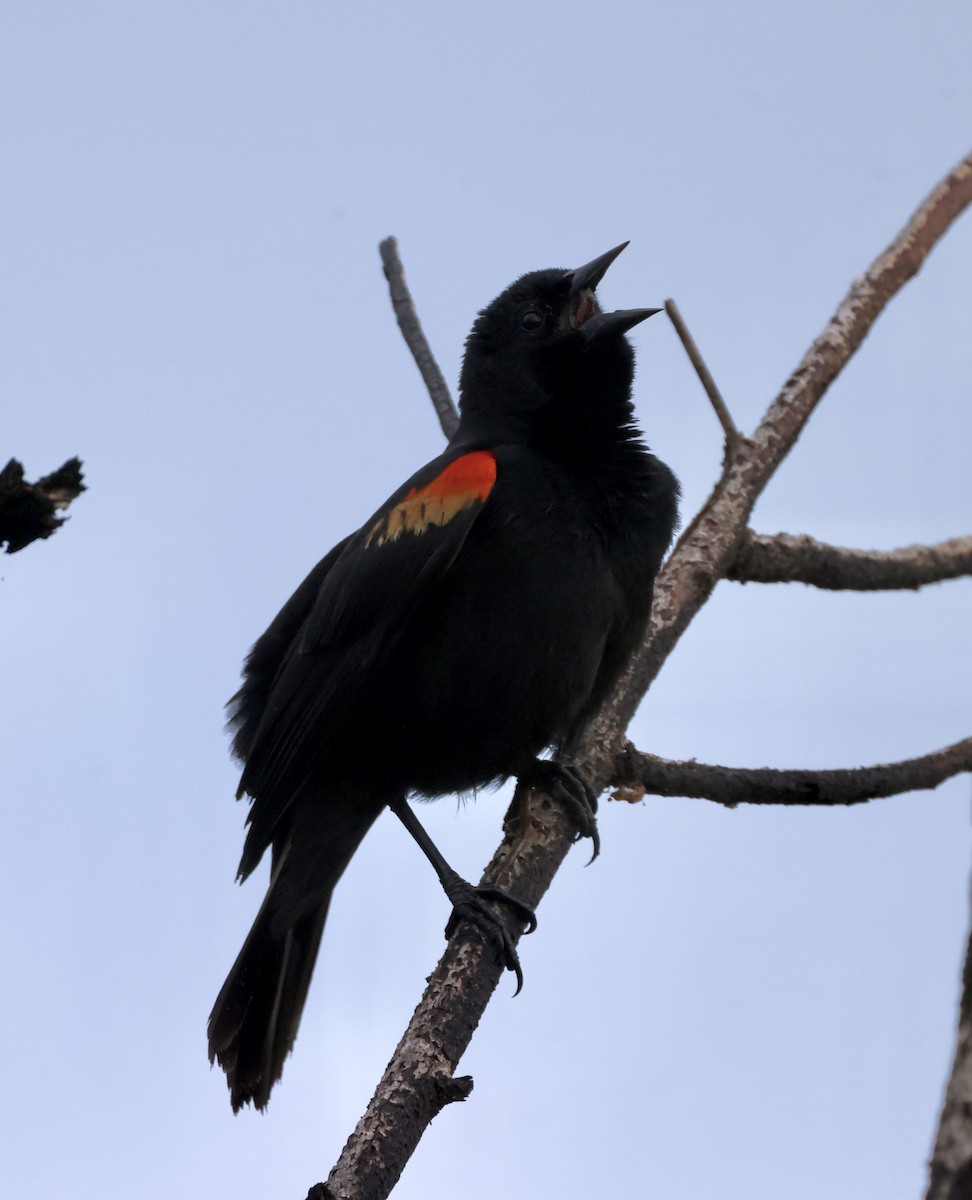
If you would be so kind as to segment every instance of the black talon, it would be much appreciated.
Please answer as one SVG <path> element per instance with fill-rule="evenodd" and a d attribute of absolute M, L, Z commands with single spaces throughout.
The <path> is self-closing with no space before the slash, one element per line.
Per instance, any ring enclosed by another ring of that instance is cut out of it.
<path fill-rule="evenodd" d="M 600 855 L 600 839 L 596 820 L 597 794 L 588 782 L 577 772 L 561 763 L 550 760 L 536 760 L 532 767 L 519 778 L 518 783 L 539 791 L 544 791 L 563 804 L 574 818 L 578 826 L 577 840 L 581 837 L 591 837 L 593 850 L 588 866 Z"/>
<path fill-rule="evenodd" d="M 525 927 L 522 931 L 524 936 L 534 932 L 537 927 L 537 919 L 534 909 L 519 900 L 506 891 L 494 885 L 479 885 L 471 889 L 482 899 L 503 903 L 511 909 L 514 915 Z"/>
<path fill-rule="evenodd" d="M 523 985 L 523 974 L 515 944 L 504 921 L 488 906 L 487 901 L 499 902 L 507 905 L 524 925 L 523 934 L 529 934 L 535 930 L 537 923 L 535 914 L 531 908 L 497 887 L 490 885 L 474 886 L 452 871 L 442 879 L 443 887 L 454 908 L 445 928 L 445 937 L 450 940 L 461 924 L 467 922 L 477 927 L 488 943 L 492 943 L 503 966 L 514 972 L 517 982 L 514 995 L 518 995 Z"/>
<path fill-rule="evenodd" d="M 449 940 L 464 921 L 478 927 L 487 942 L 493 945 L 503 966 L 514 972 L 517 982 L 515 996 L 523 987 L 523 975 L 514 941 L 504 920 L 490 907 L 488 902 L 501 903 L 507 906 L 524 927 L 521 934 L 529 934 L 537 928 L 537 919 L 533 909 L 495 885 L 476 886 L 465 880 L 449 866 L 413 813 L 404 799 L 398 799 L 389 806 L 404 824 L 432 864 L 453 907 L 445 929 L 445 937 Z"/>

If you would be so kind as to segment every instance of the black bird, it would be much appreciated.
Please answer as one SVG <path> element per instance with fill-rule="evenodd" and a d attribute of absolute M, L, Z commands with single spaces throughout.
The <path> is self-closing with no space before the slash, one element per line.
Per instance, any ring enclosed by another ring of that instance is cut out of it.
<path fill-rule="evenodd" d="M 519 963 L 505 924 L 486 901 L 504 901 L 526 927 L 535 924 L 530 909 L 495 889 L 477 889 L 453 873 L 423 831 L 405 799 L 469 791 L 515 775 L 521 788 L 541 786 L 572 806 L 582 832 L 596 838 L 593 791 L 574 772 L 539 755 L 566 752 L 602 703 L 646 629 L 654 579 L 676 526 L 678 485 L 671 471 L 644 447 L 635 423 L 630 399 L 634 355 L 624 333 L 659 309 L 600 311 L 594 289 L 627 242 L 574 271 L 546 270 L 524 275 L 480 313 L 467 340 L 460 381 L 460 423 L 445 452 L 417 472 L 313 569 L 249 653 L 241 689 L 230 703 L 234 753 L 244 765 L 238 794 L 253 798 L 238 877 L 246 879 L 270 847 L 273 865 L 268 892 L 209 1018 L 209 1054 L 226 1072 L 234 1112 L 249 1101 L 263 1109 L 296 1036 L 333 888 L 376 817 L 391 806 L 429 856 L 454 907 L 447 935 L 464 919 L 478 923 L 520 980 Z"/>

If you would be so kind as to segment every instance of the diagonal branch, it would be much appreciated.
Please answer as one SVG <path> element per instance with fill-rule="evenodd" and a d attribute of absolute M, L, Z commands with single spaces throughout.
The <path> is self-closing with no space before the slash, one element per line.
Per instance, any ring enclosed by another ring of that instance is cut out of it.
<path fill-rule="evenodd" d="M 753 506 L 804 427 L 824 393 L 855 352 L 887 303 L 919 270 L 925 258 L 972 199 L 972 153 L 944 178 L 923 202 L 894 241 L 857 280 L 769 408 L 753 437 L 728 456 L 723 473 L 707 501 L 683 534 L 656 581 L 652 618 L 646 642 L 628 667 L 615 691 L 587 733 L 585 760 L 594 781 L 603 782 L 638 704 L 686 628 L 707 600 L 739 550 Z"/>
<path fill-rule="evenodd" d="M 449 1103 L 468 1098 L 473 1080 L 453 1074 L 504 971 L 476 928 L 463 927 L 450 941 L 365 1112 L 345 1146 L 326 1183 L 310 1190 L 307 1200 L 381 1200 L 388 1196 L 429 1123 Z M 544 796 L 530 799 L 529 819 L 524 827 L 512 806 L 504 826 L 504 838 L 482 878 L 536 908 L 576 837 L 576 829 L 560 805 Z M 518 942 L 521 930 L 510 927 L 510 935 Z"/>
<path fill-rule="evenodd" d="M 403 266 L 398 254 L 397 239 L 389 237 L 380 242 L 379 249 L 394 311 L 405 341 L 419 369 L 446 438 L 451 438 L 459 424 L 459 416 L 447 385 L 426 338 L 405 279 Z"/>
<path fill-rule="evenodd" d="M 830 590 L 865 590 L 918 589 L 926 585 L 972 574 L 972 536 L 955 538 L 933 545 L 914 545 L 886 552 L 849 549 L 826 544 L 805 535 L 759 535 L 748 529 L 725 576 L 729 580 L 745 583 L 799 582 Z"/>
<path fill-rule="evenodd" d="M 925 1200 L 962 1200 L 972 1192 L 972 933 L 970 933 L 964 967 L 955 1054 L 945 1096 L 934 1148 L 929 1165 L 929 1185 Z"/>
<path fill-rule="evenodd" d="M 723 429 L 727 455 L 733 452 L 740 440 L 741 435 L 706 363 L 674 300 L 669 298 L 664 305 L 665 309 L 702 384 Z"/>
<path fill-rule="evenodd" d="M 972 770 L 972 737 L 920 757 L 886 764 L 851 769 L 823 770 L 790 770 L 733 768 L 690 761 L 673 761 L 643 752 L 628 743 L 617 757 L 611 784 L 619 789 L 617 798 L 636 803 L 647 793 L 664 796 L 679 796 L 708 799 L 732 808 L 740 804 L 846 806 L 917 790 L 932 789 L 955 775 Z"/>
<path fill-rule="evenodd" d="M 898 237 L 855 284 L 771 406 L 752 440 L 736 445 L 713 492 L 681 538 L 656 583 L 653 616 L 646 641 L 587 734 L 575 761 L 598 790 L 607 786 L 631 716 L 671 650 L 735 556 L 755 501 L 803 428 L 826 389 L 852 355 L 887 302 L 914 275 L 938 240 L 972 199 L 972 155 L 952 171 L 925 200 Z M 446 1103 L 468 1092 L 468 1083 L 449 1082 L 499 979 L 500 969 L 473 932 L 462 929 L 450 943 L 366 1111 L 325 1184 L 315 1186 L 310 1195 L 338 1200 L 385 1200 L 429 1122 Z M 483 878 L 533 905 L 543 894 L 572 844 L 574 828 L 547 797 L 532 797 L 526 829 L 508 820 L 504 838 Z"/>

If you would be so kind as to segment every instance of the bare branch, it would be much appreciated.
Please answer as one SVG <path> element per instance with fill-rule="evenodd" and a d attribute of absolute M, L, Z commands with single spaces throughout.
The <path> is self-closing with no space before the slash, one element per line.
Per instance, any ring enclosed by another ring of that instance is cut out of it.
<path fill-rule="evenodd" d="M 868 591 L 900 589 L 916 590 L 926 585 L 972 574 L 972 536 L 951 539 L 934 545 L 914 545 L 890 551 L 869 551 L 843 548 L 823 543 L 805 535 L 759 535 L 748 529 L 726 574 L 727 579 L 744 583 L 800 582 L 824 589 Z"/>
<path fill-rule="evenodd" d="M 667 299 L 664 304 L 665 310 L 670 318 L 708 397 L 724 431 L 727 455 L 732 453 L 741 437 L 724 400 L 703 358 L 693 337 L 687 327 L 676 303 L 673 299 Z"/>
<path fill-rule="evenodd" d="M 917 790 L 932 789 L 955 775 L 972 770 L 972 737 L 921 757 L 886 764 L 850 769 L 822 770 L 791 770 L 734 768 L 688 761 L 673 761 L 637 750 L 628 742 L 616 759 L 612 785 L 617 788 L 616 798 L 636 803 L 647 793 L 708 799 L 732 808 L 742 804 L 846 806 Z"/>
<path fill-rule="evenodd" d="M 972 933 L 970 933 L 965 962 L 955 1055 L 945 1097 L 933 1154 L 929 1165 L 930 1179 L 926 1200 L 959 1200 L 972 1194 Z"/>
<path fill-rule="evenodd" d="M 889 300 L 916 272 L 951 224 L 972 201 L 972 153 L 931 192 L 896 239 L 856 282 L 772 404 L 752 437 L 728 455 L 723 475 L 696 517 L 686 529 L 656 581 L 653 611 L 647 639 L 586 735 L 582 765 L 599 785 L 606 779 L 632 715 L 672 649 L 738 553 L 753 505 L 797 438 L 824 393 L 854 353 Z"/>
<path fill-rule="evenodd" d="M 472 1079 L 452 1077 L 503 971 L 492 949 L 486 947 L 477 928 L 462 927 L 451 940 L 365 1112 L 325 1184 L 311 1190 L 310 1196 L 323 1200 L 382 1200 L 387 1197 L 429 1123 L 447 1103 L 467 1097 L 472 1089 Z M 535 908 L 574 841 L 575 830 L 560 805 L 544 796 L 532 796 L 529 803 L 529 824 L 521 827 L 518 804 L 510 808 L 504 828 L 504 839 L 482 877 Z M 509 925 L 511 936 L 518 941 L 521 931 Z M 506 908 L 496 910 L 506 919 Z"/>
<path fill-rule="evenodd" d="M 380 242 L 379 249 L 394 311 L 405 341 L 418 367 L 430 396 L 444 434 L 449 440 L 459 425 L 459 415 L 443 376 L 423 331 L 406 281 L 395 238 L 389 237 Z"/>
<path fill-rule="evenodd" d="M 40 479 L 34 484 L 26 482 L 22 463 L 12 458 L 0 473 L 0 546 L 6 545 L 7 553 L 12 554 L 38 539 L 47 538 L 63 524 L 65 519 L 54 516 L 57 511 L 66 509 L 85 488 L 79 459 L 71 458 L 56 471 Z"/>

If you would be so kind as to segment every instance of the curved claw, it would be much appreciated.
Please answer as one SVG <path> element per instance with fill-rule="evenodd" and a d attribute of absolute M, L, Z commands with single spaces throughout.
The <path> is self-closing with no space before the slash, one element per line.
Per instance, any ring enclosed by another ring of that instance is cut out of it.
<path fill-rule="evenodd" d="M 492 885 L 474 886 L 455 874 L 442 883 L 454 908 L 445 928 L 445 936 L 449 940 L 464 921 L 475 925 L 496 950 L 500 961 L 505 968 L 514 972 L 517 983 L 514 995 L 518 995 L 523 985 L 523 974 L 515 944 L 504 921 L 489 906 L 488 901 L 503 903 L 510 908 L 517 919 L 525 926 L 522 933 L 527 934 L 536 930 L 537 922 L 534 910 L 498 887 Z"/>
<path fill-rule="evenodd" d="M 534 909 L 517 899 L 507 892 L 500 888 L 492 885 L 482 885 L 473 889 L 478 897 L 506 904 L 526 928 L 521 931 L 524 936 L 534 932 L 537 927 L 537 919 Z"/>
<path fill-rule="evenodd" d="M 596 820 L 597 794 L 588 782 L 577 772 L 563 764 L 549 760 L 537 760 L 530 771 L 519 779 L 529 787 L 544 791 L 560 802 L 568 809 L 578 825 L 578 837 L 591 837 L 593 847 L 592 855 L 587 865 L 592 863 L 600 854 L 600 839 Z"/>

